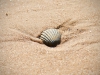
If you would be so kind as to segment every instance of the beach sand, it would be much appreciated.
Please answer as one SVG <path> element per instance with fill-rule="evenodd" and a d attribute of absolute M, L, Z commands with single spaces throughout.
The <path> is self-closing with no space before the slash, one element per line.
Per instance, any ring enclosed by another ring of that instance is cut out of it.
<path fill-rule="evenodd" d="M 0 0 L 0 75 L 100 75 L 100 1 L 98 0 Z M 58 27 L 62 34 L 61 41 L 61 43 L 55 47 L 49 47 L 44 44 L 40 44 L 39 42 L 34 41 L 41 33 L 43 31 L 50 28 L 56 28 Z"/>

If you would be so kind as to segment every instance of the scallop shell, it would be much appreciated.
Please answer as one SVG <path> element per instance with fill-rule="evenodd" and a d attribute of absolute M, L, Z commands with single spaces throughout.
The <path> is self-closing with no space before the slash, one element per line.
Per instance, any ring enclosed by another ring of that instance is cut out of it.
<path fill-rule="evenodd" d="M 53 47 L 58 46 L 56 45 L 60 44 L 61 40 L 61 36 L 60 32 L 56 29 L 48 29 L 44 31 L 41 33 L 40 39 L 44 42 L 43 43 L 48 46 Z"/>

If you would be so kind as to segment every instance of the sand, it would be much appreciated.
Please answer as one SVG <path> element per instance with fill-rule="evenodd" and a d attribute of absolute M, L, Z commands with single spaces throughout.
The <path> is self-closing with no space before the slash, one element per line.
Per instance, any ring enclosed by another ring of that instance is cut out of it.
<path fill-rule="evenodd" d="M 98 0 L 0 0 L 0 75 L 100 75 L 100 1 Z M 56 28 L 59 27 L 58 30 L 60 30 L 62 34 L 61 40 L 61 44 L 57 45 L 57 47 L 49 47 L 34 40 L 39 39 L 37 38 L 41 33 L 41 32 L 47 29 L 52 28 Z"/>

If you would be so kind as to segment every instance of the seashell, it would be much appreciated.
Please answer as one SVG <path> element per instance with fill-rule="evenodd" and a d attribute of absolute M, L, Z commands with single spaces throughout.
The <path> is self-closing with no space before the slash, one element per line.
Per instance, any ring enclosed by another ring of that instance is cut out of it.
<path fill-rule="evenodd" d="M 44 44 L 50 47 L 56 47 L 59 43 L 60 45 L 61 40 L 61 36 L 60 32 L 56 29 L 48 29 L 44 31 L 43 31 L 40 36 L 41 41 L 42 40 Z"/>

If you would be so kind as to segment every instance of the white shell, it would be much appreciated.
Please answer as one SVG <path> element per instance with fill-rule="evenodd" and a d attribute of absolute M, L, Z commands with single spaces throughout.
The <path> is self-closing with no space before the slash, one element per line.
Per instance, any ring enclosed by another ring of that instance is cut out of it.
<path fill-rule="evenodd" d="M 45 45 L 52 47 L 58 46 L 56 45 L 60 44 L 61 39 L 61 35 L 57 29 L 48 29 L 44 31 L 41 33 L 40 39 L 45 43 L 43 44 L 47 44 Z"/>

